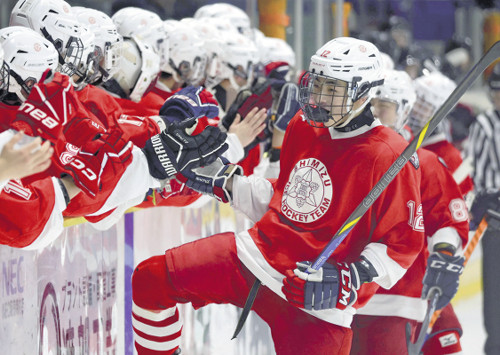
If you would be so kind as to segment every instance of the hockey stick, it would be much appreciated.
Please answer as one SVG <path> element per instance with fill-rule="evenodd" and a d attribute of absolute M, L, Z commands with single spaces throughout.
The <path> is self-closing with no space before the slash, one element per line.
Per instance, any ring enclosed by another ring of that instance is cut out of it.
<path fill-rule="evenodd" d="M 431 298 L 430 296 L 431 301 L 429 304 L 420 332 L 415 343 L 411 343 L 411 327 L 410 323 L 406 323 L 406 336 L 408 351 L 408 355 L 419 355 L 421 350 L 421 349 L 431 333 L 432 329 L 442 310 L 435 310 L 435 305 L 439 297 L 439 293 L 435 293 Z M 464 254 L 465 259 L 464 264 L 464 268 L 469 260 L 472 253 L 488 227 L 487 217 L 485 216 L 481 221 L 475 233 L 469 242 Z"/>
<path fill-rule="evenodd" d="M 426 339 L 426 332 L 422 331 L 419 334 L 416 342 L 414 343 L 411 342 L 411 326 L 408 322 L 406 325 L 406 333 L 408 352 L 409 355 L 416 355 L 420 354 L 420 350 L 422 347 Z M 440 293 L 438 289 L 433 288 L 431 291 L 432 293 L 426 314 L 422 325 L 422 329 L 427 329 L 430 325 L 432 316 L 435 312 L 437 303 L 439 299 Z"/>
<path fill-rule="evenodd" d="M 323 265 L 371 206 L 380 195 L 418 149 L 424 141 L 455 105 L 458 101 L 485 69 L 491 65 L 500 55 L 500 40 L 492 46 L 474 66 L 462 80 L 449 97 L 415 137 L 362 201 L 347 219 L 311 266 L 314 270 L 318 270 Z M 241 330 L 245 319 L 240 318 L 237 326 Z M 246 304 L 252 305 L 254 303 L 247 300 Z M 233 337 L 234 339 L 238 333 L 236 330 Z M 260 284 L 259 280 L 254 281 Z"/>

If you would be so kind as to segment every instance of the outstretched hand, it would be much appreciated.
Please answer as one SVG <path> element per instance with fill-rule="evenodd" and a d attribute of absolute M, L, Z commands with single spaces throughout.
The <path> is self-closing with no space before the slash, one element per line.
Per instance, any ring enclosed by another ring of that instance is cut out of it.
<path fill-rule="evenodd" d="M 267 110 L 263 108 L 259 110 L 256 106 L 247 114 L 243 120 L 238 113 L 235 118 L 229 129 L 229 133 L 233 133 L 236 134 L 241 143 L 244 148 L 254 141 L 259 134 L 265 129 L 266 125 Z"/>
<path fill-rule="evenodd" d="M 25 136 L 23 132 L 18 132 L 4 146 L 0 153 L 0 180 L 5 180 L 18 179 L 38 173 L 47 169 L 51 163 L 50 159 L 54 151 L 49 141 L 45 141 L 42 145 L 42 140 L 40 137 L 32 138 L 32 141 L 19 148 L 15 147 L 21 140 Z"/>

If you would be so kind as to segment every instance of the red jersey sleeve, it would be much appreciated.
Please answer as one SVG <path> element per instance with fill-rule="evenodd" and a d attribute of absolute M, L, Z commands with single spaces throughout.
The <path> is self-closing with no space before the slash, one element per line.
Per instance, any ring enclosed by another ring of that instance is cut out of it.
<path fill-rule="evenodd" d="M 51 240 L 62 232 L 63 226 L 62 210 L 66 207 L 63 196 L 56 179 L 49 178 L 37 181 L 29 185 L 24 185 L 18 180 L 10 180 L 0 193 L 0 209 L 2 218 L 0 218 L 0 244 L 6 245 L 17 248 L 23 248 L 35 243 L 38 238 L 49 237 Z"/>

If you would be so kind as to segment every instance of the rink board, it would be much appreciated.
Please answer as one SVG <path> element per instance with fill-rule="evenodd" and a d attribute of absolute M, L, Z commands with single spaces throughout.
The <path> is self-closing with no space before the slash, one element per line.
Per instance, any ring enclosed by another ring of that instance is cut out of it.
<path fill-rule="evenodd" d="M 153 255 L 162 254 L 166 249 L 219 232 L 234 230 L 238 220 L 240 227 L 249 223 L 234 214 L 230 207 L 207 199 L 192 208 L 161 207 L 137 211 L 124 216 L 117 225 L 104 232 L 96 231 L 88 223 L 76 224 L 66 227 L 62 235 L 47 248 L 37 251 L 27 251 L 0 246 L 0 342 L 3 354 L 134 354 L 132 330 L 130 317 L 131 301 L 130 277 L 135 266 L 141 261 Z M 225 354 L 244 355 L 259 355 L 274 354 L 269 328 L 255 315 L 251 314 L 244 329 L 237 340 L 230 340 L 240 312 L 238 308 L 228 305 L 211 305 L 195 312 L 190 305 L 183 305 L 179 309 L 184 322 L 182 345 L 183 353 L 195 355 Z"/>

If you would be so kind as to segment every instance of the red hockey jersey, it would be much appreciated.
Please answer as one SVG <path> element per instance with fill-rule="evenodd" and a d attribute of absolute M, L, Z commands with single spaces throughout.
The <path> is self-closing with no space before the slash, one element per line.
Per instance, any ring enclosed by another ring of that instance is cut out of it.
<path fill-rule="evenodd" d="M 63 221 L 62 212 L 66 207 L 62 191 L 56 179 L 46 178 L 29 185 L 24 185 L 18 180 L 10 180 L 0 191 L 0 236 L 0 244 L 18 248 L 29 247 L 33 248 L 42 247 L 58 236 L 63 231 Z M 2 138 L 2 147 L 15 133 L 10 134 L 6 131 L 16 116 L 18 107 L 0 103 L 0 132 L 5 132 Z"/>
<path fill-rule="evenodd" d="M 285 270 L 296 268 L 296 262 L 316 259 L 334 235 L 406 147 L 407 143 L 403 138 L 376 120 L 371 126 L 366 126 L 351 132 L 339 132 L 332 129 L 313 128 L 300 118 L 303 112 L 299 111 L 287 128 L 281 156 L 279 178 L 273 186 L 274 190 L 268 210 L 252 229 L 237 235 L 238 255 L 243 262 L 264 284 L 280 295 L 281 283 Z M 420 171 L 410 164 L 406 164 L 331 256 L 332 260 L 340 262 L 355 262 L 362 254 L 373 264 L 379 275 L 374 281 L 385 288 L 390 288 L 398 281 L 413 262 L 423 246 L 424 236 L 421 218 L 415 218 L 410 226 L 407 204 L 415 204 L 417 216 L 420 208 Z M 336 309 L 325 311 L 311 311 L 315 316 L 342 326 L 349 326 L 354 310 L 350 307 L 344 312 Z M 365 304 L 375 291 L 362 285 L 358 293 L 358 300 L 354 305 L 355 309 Z"/>
<path fill-rule="evenodd" d="M 450 171 L 454 174 L 462 167 L 463 161 L 460 151 L 448 141 L 443 136 L 440 140 L 438 135 L 437 138 L 431 137 L 425 142 L 423 146 L 427 149 L 433 152 L 443 159 Z M 469 192 L 473 190 L 473 181 L 469 173 L 466 177 L 456 182 L 458 183 L 463 195 L 465 195 Z"/>
<path fill-rule="evenodd" d="M 440 160 L 437 155 L 425 149 L 419 149 L 418 153 L 422 174 L 421 193 L 425 233 L 432 245 L 441 242 L 447 242 L 459 247 L 467 245 L 469 229 L 467 209 L 460 190 L 449 170 Z M 395 316 L 422 321 L 427 307 L 427 302 L 421 298 L 422 286 L 422 280 L 425 274 L 427 259 L 429 255 L 427 242 L 415 261 L 398 283 L 389 290 L 379 288 L 376 295 L 372 297 L 366 306 L 358 310 L 359 314 L 378 316 Z M 409 216 L 414 214 L 415 205 L 407 205 Z"/>

